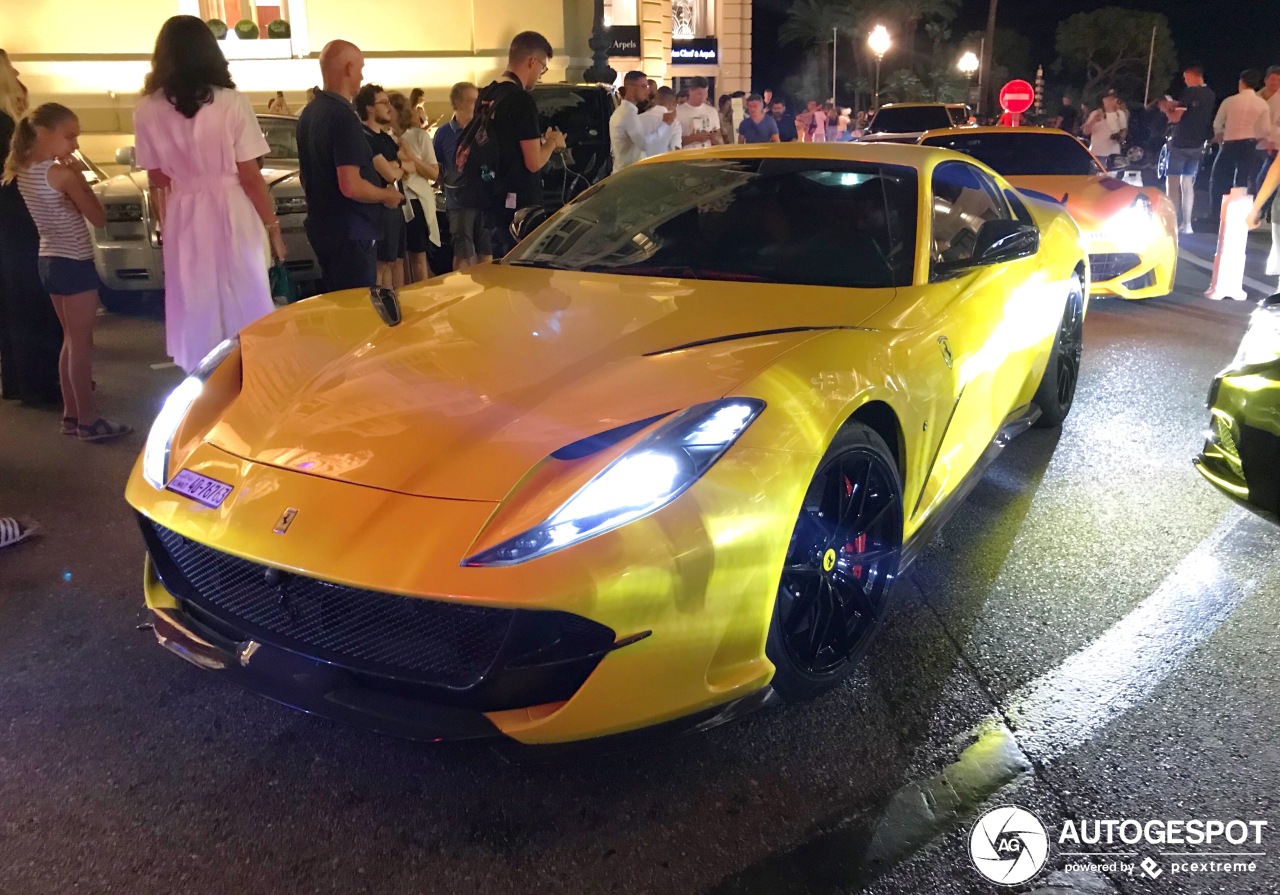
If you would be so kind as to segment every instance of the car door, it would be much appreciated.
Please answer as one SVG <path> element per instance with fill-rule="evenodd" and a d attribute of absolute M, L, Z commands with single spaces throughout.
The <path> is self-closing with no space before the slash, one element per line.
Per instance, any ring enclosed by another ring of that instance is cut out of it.
<path fill-rule="evenodd" d="M 1044 297 L 1033 285 L 1041 277 L 1035 256 L 1001 264 L 980 264 L 975 255 L 983 223 L 1016 218 L 994 179 L 967 161 L 947 161 L 935 166 L 931 182 L 930 224 L 931 280 L 936 312 L 930 338 L 936 343 L 948 370 L 950 411 L 939 415 L 944 424 L 937 433 L 932 464 L 912 514 L 921 518 L 957 488 L 989 445 L 1024 389 L 1028 366 L 1041 337 L 1032 338 L 1025 320 L 1033 302 Z"/>

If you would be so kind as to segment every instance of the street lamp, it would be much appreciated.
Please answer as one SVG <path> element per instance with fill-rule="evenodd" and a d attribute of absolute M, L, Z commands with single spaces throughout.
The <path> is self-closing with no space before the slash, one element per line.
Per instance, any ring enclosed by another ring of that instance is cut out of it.
<path fill-rule="evenodd" d="M 891 39 L 887 27 L 878 24 L 871 32 L 868 39 L 868 45 L 876 59 L 875 92 L 874 97 L 874 108 L 878 111 L 879 103 L 880 66 L 883 55 L 890 49 Z"/>
<path fill-rule="evenodd" d="M 980 62 L 976 54 L 971 51 L 966 51 L 961 57 L 957 64 L 958 69 L 967 76 L 968 82 L 967 101 L 973 103 L 973 87 L 972 82 L 973 76 L 980 66 Z"/>

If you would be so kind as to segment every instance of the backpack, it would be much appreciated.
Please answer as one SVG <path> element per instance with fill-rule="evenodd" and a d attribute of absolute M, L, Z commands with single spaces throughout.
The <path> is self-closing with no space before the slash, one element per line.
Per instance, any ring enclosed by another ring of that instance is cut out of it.
<path fill-rule="evenodd" d="M 446 178 L 445 189 L 450 191 L 450 201 L 456 203 L 456 207 L 485 209 L 500 207 L 504 198 L 504 184 L 501 177 L 501 154 L 496 130 L 494 126 L 494 114 L 503 97 L 498 89 L 505 81 L 492 83 L 478 98 L 473 118 L 460 133 L 456 149 L 454 171 Z"/>

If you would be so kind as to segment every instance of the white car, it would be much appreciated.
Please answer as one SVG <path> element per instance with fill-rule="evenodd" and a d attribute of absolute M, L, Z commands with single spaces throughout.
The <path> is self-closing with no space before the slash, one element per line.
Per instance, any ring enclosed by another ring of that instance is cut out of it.
<path fill-rule="evenodd" d="M 121 311 L 138 307 L 163 292 L 164 278 L 161 239 L 149 201 L 147 172 L 136 168 L 132 145 L 117 151 L 116 162 L 130 166 L 130 173 L 108 178 L 97 168 L 97 181 L 90 180 L 106 211 L 106 226 L 93 229 L 95 263 L 101 283 L 100 298 L 109 311 Z M 304 293 L 317 285 L 321 272 L 303 228 L 307 210 L 305 197 L 298 176 L 297 119 L 289 116 L 259 115 L 258 120 L 271 150 L 264 159 L 263 174 L 273 198 L 287 252 L 285 266 Z"/>

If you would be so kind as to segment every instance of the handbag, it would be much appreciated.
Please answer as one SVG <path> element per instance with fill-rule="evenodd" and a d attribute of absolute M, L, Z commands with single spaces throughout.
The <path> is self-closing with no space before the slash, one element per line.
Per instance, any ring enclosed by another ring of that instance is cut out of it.
<path fill-rule="evenodd" d="M 269 268 L 268 275 L 270 291 L 274 303 L 278 305 L 290 304 L 299 300 L 300 295 L 298 287 L 287 269 L 282 262 L 276 261 Z"/>

